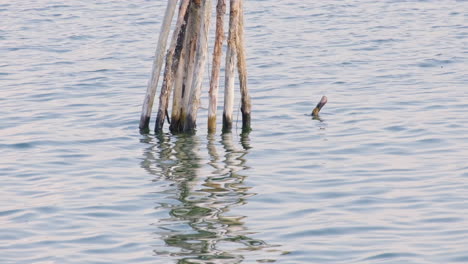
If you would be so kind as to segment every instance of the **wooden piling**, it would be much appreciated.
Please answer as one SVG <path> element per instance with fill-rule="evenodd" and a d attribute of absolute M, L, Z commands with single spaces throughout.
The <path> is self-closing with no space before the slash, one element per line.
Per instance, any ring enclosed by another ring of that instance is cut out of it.
<path fill-rule="evenodd" d="M 181 93 L 179 111 L 179 118 L 173 126 L 171 123 L 171 132 L 176 133 L 183 132 L 186 125 L 188 111 L 193 79 L 195 70 L 197 45 L 200 33 L 202 0 L 192 0 L 189 9 L 189 15 L 186 32 L 186 39 L 184 46 L 185 53 L 183 82 L 181 88 Z"/>
<path fill-rule="evenodd" d="M 249 91 L 247 85 L 247 81 L 246 58 L 244 44 L 244 23 L 243 4 L 243 0 L 239 0 L 238 6 L 238 25 L 236 37 L 237 62 L 239 79 L 241 96 L 242 127 L 242 132 L 247 132 L 251 131 L 251 101 Z"/>
<path fill-rule="evenodd" d="M 217 101 L 219 85 L 220 68 L 221 64 L 222 50 L 222 46 L 224 39 L 224 18 L 226 11 L 226 0 L 218 0 L 216 10 L 216 29 L 215 42 L 213 54 L 212 67 L 209 95 L 208 124 L 208 132 L 213 134 L 216 130 L 216 123 Z"/>
<path fill-rule="evenodd" d="M 199 31 L 196 48 L 195 67 L 193 73 L 192 83 L 189 95 L 189 103 L 187 106 L 187 114 L 185 122 L 183 129 L 184 132 L 192 132 L 196 127 L 196 122 L 198 110 L 200 103 L 201 90 L 204 72 L 205 72 L 207 58 L 208 46 L 208 35 L 210 23 L 211 13 L 211 0 L 202 0 L 200 17 L 201 18 L 198 33 Z"/>
<path fill-rule="evenodd" d="M 182 44 L 181 57 L 180 55 L 179 67 L 177 71 L 174 83 L 173 101 L 171 118 L 170 131 L 174 133 L 180 132 L 183 101 L 183 93 L 185 89 L 186 73 L 188 69 L 187 54 L 188 45 L 190 41 L 192 29 L 193 28 L 191 23 L 193 19 L 193 14 L 191 6 L 193 1 L 191 0 L 189 6 L 187 13 L 188 18 L 186 28 L 186 33 L 184 41 Z"/>
<path fill-rule="evenodd" d="M 173 17 L 177 2 L 177 0 L 168 0 L 166 10 L 161 28 L 154 60 L 153 65 L 151 77 L 149 81 L 145 98 L 142 109 L 140 120 L 139 128 L 144 131 L 149 129 L 149 123 L 151 115 L 152 108 L 154 101 L 154 97 L 156 93 L 158 83 L 163 61 L 164 56 L 171 23 Z"/>
<path fill-rule="evenodd" d="M 155 132 L 157 133 L 162 132 L 163 126 L 167 111 L 169 100 L 169 98 L 173 84 L 175 75 L 179 67 L 179 63 L 183 44 L 185 38 L 186 26 L 187 21 L 188 17 L 187 11 L 190 1 L 191 0 L 181 0 L 177 22 L 173 34 L 170 46 L 166 56 L 166 62 L 164 74 L 163 82 L 160 94 L 159 105 L 155 127 Z"/>
<path fill-rule="evenodd" d="M 225 82 L 224 103 L 223 122 L 223 126 L 222 130 L 224 134 L 232 130 L 232 120 L 234 100 L 234 82 L 235 72 L 234 72 L 236 57 L 237 56 L 236 51 L 236 38 L 239 18 L 239 14 L 238 10 L 239 6 L 239 0 L 230 0 L 230 11 L 229 30 L 229 34 L 227 42 L 226 62 L 225 71 Z"/>

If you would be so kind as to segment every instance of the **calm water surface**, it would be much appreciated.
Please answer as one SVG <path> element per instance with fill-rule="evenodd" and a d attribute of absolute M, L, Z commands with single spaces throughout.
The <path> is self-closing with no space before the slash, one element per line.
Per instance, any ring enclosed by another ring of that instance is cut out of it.
<path fill-rule="evenodd" d="M 231 134 L 206 135 L 207 97 L 204 91 L 197 135 L 140 135 L 138 131 L 139 116 L 166 1 L 44 1 L 0 1 L 0 197 L 0 263 L 10 264 L 49 263 L 462 263 L 468 263 L 468 95 L 468 2 L 448 0 L 406 1 L 271 1 L 251 0 L 245 2 L 249 81 L 253 102 L 253 132 L 241 136 L 238 128 Z M 324 93 L 329 99 L 318 121 L 306 116 Z"/>

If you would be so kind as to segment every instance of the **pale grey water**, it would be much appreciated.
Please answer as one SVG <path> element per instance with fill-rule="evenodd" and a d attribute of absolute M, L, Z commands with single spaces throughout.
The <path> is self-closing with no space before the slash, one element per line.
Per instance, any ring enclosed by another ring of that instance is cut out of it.
<path fill-rule="evenodd" d="M 0 263 L 397 263 L 468 263 L 468 116 L 468 73 L 468 1 L 431 1 L 245 1 L 249 80 L 253 102 L 253 132 L 242 137 L 237 129 L 233 134 L 206 136 L 206 108 L 200 110 L 198 132 L 195 136 L 141 135 L 138 131 L 138 123 L 165 1 L 0 1 Z M 330 101 L 322 110 L 322 122 L 306 116 L 324 93 Z M 207 105 L 206 94 L 201 104 Z"/>

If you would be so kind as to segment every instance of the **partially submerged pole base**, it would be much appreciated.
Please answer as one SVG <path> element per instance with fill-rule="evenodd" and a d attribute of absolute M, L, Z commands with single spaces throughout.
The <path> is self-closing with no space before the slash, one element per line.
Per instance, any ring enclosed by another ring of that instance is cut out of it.
<path fill-rule="evenodd" d="M 223 120 L 222 133 L 230 133 L 232 130 L 232 119 L 229 117 L 225 115 L 227 114 L 223 114 Z"/>
<path fill-rule="evenodd" d="M 321 100 L 319 102 L 313 110 L 312 112 L 312 116 L 317 117 L 318 117 L 319 113 L 321 109 L 327 102 L 327 98 L 326 96 L 322 96 Z"/>
<path fill-rule="evenodd" d="M 243 111 L 242 112 L 242 133 L 248 133 L 252 130 L 251 127 L 251 115 L 249 111 L 248 113 Z"/>
<path fill-rule="evenodd" d="M 216 117 L 215 115 L 213 116 L 209 116 L 208 119 L 208 133 L 210 133 L 211 134 L 216 132 Z"/>

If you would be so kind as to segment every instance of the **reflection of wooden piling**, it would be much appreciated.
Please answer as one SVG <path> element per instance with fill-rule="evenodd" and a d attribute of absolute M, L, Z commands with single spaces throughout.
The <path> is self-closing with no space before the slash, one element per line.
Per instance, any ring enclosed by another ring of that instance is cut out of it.
<path fill-rule="evenodd" d="M 242 129 L 243 132 L 249 132 L 251 129 L 250 121 L 251 119 L 251 102 L 247 84 L 246 56 L 244 46 L 244 25 L 243 4 L 243 0 L 239 0 L 238 13 L 239 11 L 238 20 L 239 25 L 237 29 L 236 39 L 237 57 L 237 62 L 239 78 L 241 95 Z"/>
<path fill-rule="evenodd" d="M 167 6 L 160 33 L 154 60 L 152 72 L 150 80 L 148 84 L 147 90 L 144 101 L 139 126 L 140 130 L 148 130 L 154 98 L 156 91 L 162 66 L 168 36 L 170 30 L 170 26 L 176 6 L 177 1 L 173 1 L 169 0 Z"/>
<path fill-rule="evenodd" d="M 190 0 L 182 0 L 180 6 L 176 27 L 174 31 L 170 46 L 166 56 L 166 62 L 163 82 L 160 95 L 159 104 L 155 128 L 156 133 L 162 132 L 162 130 L 167 111 L 169 100 L 169 98 L 173 84 L 175 75 L 179 67 L 179 63 L 182 49 L 182 45 L 184 41 L 185 35 L 186 23 L 188 18 L 187 14 L 187 10 Z"/>
<path fill-rule="evenodd" d="M 181 135 L 177 137 L 169 137 L 164 134 L 159 134 L 145 151 L 142 165 L 156 180 L 160 179 L 170 183 L 171 199 L 175 201 L 169 208 L 166 201 L 156 201 L 155 210 L 167 213 L 167 217 L 158 217 L 158 226 L 163 226 L 169 228 L 171 232 L 161 229 L 156 230 L 156 234 L 164 237 L 165 247 L 155 247 L 154 254 L 166 256 L 168 247 L 171 248 L 172 256 L 178 258 L 179 263 L 193 263 L 193 256 L 209 256 L 209 263 L 225 263 L 226 258 L 233 263 L 241 263 L 244 259 L 243 255 L 235 254 L 228 250 L 223 252 L 222 248 L 246 248 L 252 250 L 267 249 L 272 247 L 260 239 L 246 236 L 245 217 L 227 212 L 232 212 L 232 208 L 246 204 L 253 193 L 250 187 L 244 184 L 246 177 L 243 172 L 248 168 L 247 164 L 248 151 L 242 151 L 236 146 L 231 133 L 225 133 L 219 142 L 213 134 L 209 135 L 207 142 L 208 156 L 199 154 L 206 147 L 200 144 L 200 139 L 192 135 Z M 162 167 L 152 171 L 155 164 Z M 163 194 L 167 190 L 163 190 L 157 194 Z M 212 168 L 206 167 L 208 163 Z"/>
<path fill-rule="evenodd" d="M 218 0 L 217 4 L 216 13 L 216 32 L 214 49 L 213 54 L 212 68 L 210 84 L 209 97 L 208 127 L 208 131 L 212 133 L 216 131 L 216 123 L 217 101 L 218 92 L 219 84 L 219 79 L 221 62 L 222 52 L 222 46 L 224 38 L 224 16 L 226 12 L 226 0 Z"/>
<path fill-rule="evenodd" d="M 239 14 L 238 10 L 239 6 L 239 0 L 230 0 L 230 11 L 229 30 L 229 34 L 227 42 L 226 62 L 225 71 L 225 84 L 224 101 L 223 124 L 222 132 L 229 132 L 232 128 L 232 122 L 234 99 L 234 82 L 235 72 L 234 72 L 236 56 L 236 37 L 238 25 L 239 18 Z"/>

